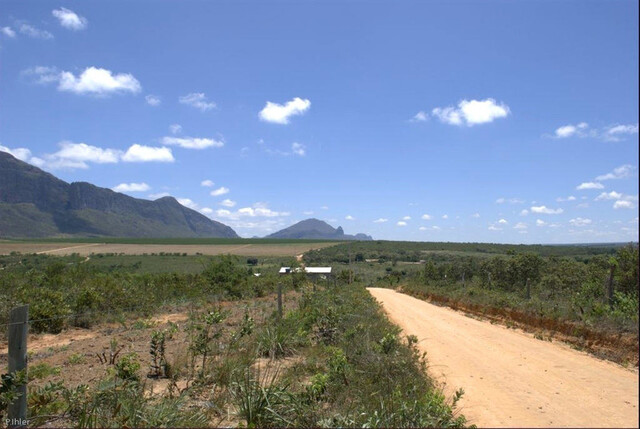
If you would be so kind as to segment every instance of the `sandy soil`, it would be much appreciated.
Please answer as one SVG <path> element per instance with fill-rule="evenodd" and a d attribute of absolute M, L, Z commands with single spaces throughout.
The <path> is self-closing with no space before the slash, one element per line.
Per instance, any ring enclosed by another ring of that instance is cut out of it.
<path fill-rule="evenodd" d="M 391 320 L 402 328 L 406 334 L 416 335 L 419 339 L 419 347 L 426 352 L 431 375 L 441 382 L 447 395 L 451 395 L 457 388 L 464 388 L 465 394 L 460 403 L 461 411 L 470 422 L 482 427 L 638 427 L 638 372 L 570 348 L 564 344 L 536 339 L 530 334 L 471 318 L 452 309 L 440 307 L 389 289 L 369 288 L 370 293 L 380 301 Z"/>
<path fill-rule="evenodd" d="M 119 244 L 91 243 L 78 245 L 74 243 L 18 243 L 0 242 L 0 255 L 15 251 L 23 253 L 39 253 L 53 255 L 68 255 L 76 252 L 82 256 L 87 256 L 93 253 L 121 253 L 136 255 L 165 252 L 166 253 L 186 253 L 192 255 L 199 253 L 206 255 L 233 254 L 243 256 L 296 256 L 312 249 L 318 249 L 338 244 L 332 243 L 248 244 L 242 245 L 206 245 L 196 244 L 190 245 L 154 244 Z"/>

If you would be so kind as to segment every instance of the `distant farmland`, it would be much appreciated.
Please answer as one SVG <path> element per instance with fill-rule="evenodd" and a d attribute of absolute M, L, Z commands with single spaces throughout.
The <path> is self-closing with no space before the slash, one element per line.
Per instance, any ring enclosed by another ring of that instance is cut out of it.
<path fill-rule="evenodd" d="M 25 253 L 40 253 L 52 255 L 69 255 L 75 253 L 85 256 L 92 254 L 106 254 L 111 253 L 133 255 L 169 253 L 176 253 L 192 255 L 199 254 L 208 255 L 231 254 L 242 256 L 295 256 L 313 249 L 319 249 L 339 244 L 339 242 L 331 241 L 297 240 L 226 239 L 133 239 L 102 238 L 98 239 L 56 239 L 13 241 L 0 241 L 0 255 L 14 252 Z"/>

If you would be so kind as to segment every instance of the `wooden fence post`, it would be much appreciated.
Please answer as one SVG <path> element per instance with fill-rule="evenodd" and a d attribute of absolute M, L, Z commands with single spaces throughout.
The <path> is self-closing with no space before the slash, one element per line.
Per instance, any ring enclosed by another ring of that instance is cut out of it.
<path fill-rule="evenodd" d="M 613 263 L 610 268 L 610 272 L 608 280 L 608 301 L 610 308 L 613 308 L 614 304 L 614 276 L 615 266 Z"/>
<path fill-rule="evenodd" d="M 526 299 L 530 299 L 531 298 L 530 283 L 530 278 L 527 278 L 526 281 Z"/>
<path fill-rule="evenodd" d="M 282 284 L 278 282 L 277 293 L 277 303 L 278 315 L 279 319 L 282 319 Z"/>
<path fill-rule="evenodd" d="M 8 336 L 8 371 L 11 373 L 27 369 L 27 344 L 28 322 L 28 311 L 29 305 L 13 308 L 10 314 L 10 322 Z M 27 426 L 26 416 L 27 408 L 27 388 L 26 383 L 16 389 L 20 396 L 8 407 L 8 427 L 23 428 Z"/>

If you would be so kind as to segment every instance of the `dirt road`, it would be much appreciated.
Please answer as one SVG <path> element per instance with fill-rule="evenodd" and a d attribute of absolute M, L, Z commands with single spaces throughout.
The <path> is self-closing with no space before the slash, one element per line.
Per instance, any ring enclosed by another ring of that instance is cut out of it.
<path fill-rule="evenodd" d="M 383 306 L 392 321 L 401 327 L 406 334 L 414 334 L 420 339 L 419 347 L 426 352 L 430 373 L 443 384 L 448 396 L 461 386 L 465 392 L 461 402 L 462 412 L 470 422 L 485 427 L 638 427 L 638 372 L 598 359 L 559 343 L 535 339 L 532 335 L 468 317 L 462 313 L 432 304 L 388 289 L 370 288 L 370 292 Z"/>

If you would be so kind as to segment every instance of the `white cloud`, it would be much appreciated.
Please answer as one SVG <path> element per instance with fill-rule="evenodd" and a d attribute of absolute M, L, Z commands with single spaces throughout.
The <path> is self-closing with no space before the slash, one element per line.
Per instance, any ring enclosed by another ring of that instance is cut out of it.
<path fill-rule="evenodd" d="M 608 193 L 607 192 L 603 192 L 595 198 L 596 201 L 603 200 L 617 200 L 622 198 L 623 196 L 622 194 L 615 191 L 612 191 Z"/>
<path fill-rule="evenodd" d="M 182 126 L 179 124 L 173 124 L 169 126 L 169 128 L 170 132 L 175 135 L 176 134 L 178 134 L 182 132 Z"/>
<path fill-rule="evenodd" d="M 216 140 L 207 138 L 181 137 L 177 137 L 165 136 L 162 140 L 162 144 L 169 145 L 176 145 L 188 149 L 204 149 L 210 147 L 214 147 L 219 148 L 224 146 L 224 142 L 220 140 Z"/>
<path fill-rule="evenodd" d="M 420 232 L 421 231 L 423 231 L 427 230 L 427 228 L 423 226 L 419 227 Z"/>
<path fill-rule="evenodd" d="M 46 40 L 49 39 L 53 39 L 53 35 L 48 31 L 39 29 L 35 27 L 25 23 L 21 23 L 18 28 L 18 30 L 20 33 L 32 38 L 42 39 Z"/>
<path fill-rule="evenodd" d="M 497 204 L 501 204 L 505 202 L 506 201 L 505 198 L 501 197 L 502 198 L 498 198 L 496 201 Z"/>
<path fill-rule="evenodd" d="M 375 223 L 384 223 L 388 221 L 388 219 L 386 218 L 379 218 L 373 221 Z"/>
<path fill-rule="evenodd" d="M 559 208 L 557 209 L 547 208 L 547 207 L 543 205 L 544 206 L 533 206 L 530 208 L 532 213 L 547 214 L 559 214 L 563 213 L 563 209 Z"/>
<path fill-rule="evenodd" d="M 578 217 L 573 219 L 569 220 L 569 223 L 574 226 L 578 227 L 582 227 L 588 225 L 592 223 L 592 220 L 590 219 Z"/>
<path fill-rule="evenodd" d="M 488 230 L 493 231 L 501 231 L 502 229 L 497 227 L 493 225 L 490 225 L 488 228 Z"/>
<path fill-rule="evenodd" d="M 432 114 L 442 122 L 452 125 L 461 125 L 465 124 L 468 126 L 493 122 L 495 119 L 507 117 L 510 113 L 509 107 L 503 103 L 497 104 L 495 100 L 491 98 L 483 100 L 463 100 L 459 103 L 457 108 L 452 107 L 436 108 L 432 109 Z"/>
<path fill-rule="evenodd" d="M 184 96 L 179 97 L 179 102 L 183 104 L 189 105 L 198 109 L 204 112 L 216 108 L 216 103 L 208 101 L 204 93 L 191 93 Z"/>
<path fill-rule="evenodd" d="M 72 11 L 63 7 L 59 9 L 54 9 L 51 14 L 58 19 L 61 26 L 68 29 L 75 31 L 83 30 L 87 28 L 88 24 L 88 20 Z"/>
<path fill-rule="evenodd" d="M 401 226 L 402 227 L 407 226 L 407 222 L 402 221 L 398 221 L 397 224 L 397 226 Z"/>
<path fill-rule="evenodd" d="M 529 214 L 529 210 L 526 209 L 523 209 L 522 211 L 521 209 L 520 216 L 527 216 Z"/>
<path fill-rule="evenodd" d="M 639 127 L 637 122 L 636 124 L 620 125 L 616 125 L 605 128 L 603 132 L 603 139 L 608 141 L 612 141 L 616 142 L 622 140 L 622 136 L 636 134 L 638 134 Z"/>
<path fill-rule="evenodd" d="M 425 122 L 429 120 L 429 114 L 423 111 L 420 111 L 414 115 L 410 121 L 411 122 Z"/>
<path fill-rule="evenodd" d="M 149 94 L 145 96 L 145 99 L 147 103 L 148 104 L 155 107 L 161 104 L 161 100 L 159 96 Z"/>
<path fill-rule="evenodd" d="M 576 135 L 579 136 L 586 136 L 585 131 L 588 127 L 588 123 L 582 122 L 576 125 L 567 125 L 559 127 L 555 131 L 555 136 L 558 138 L 566 138 L 571 137 Z"/>
<path fill-rule="evenodd" d="M 436 225 L 432 226 L 432 229 L 435 230 L 440 230 L 442 229 L 438 226 L 434 226 Z"/>
<path fill-rule="evenodd" d="M 210 195 L 215 197 L 219 196 L 224 195 L 230 192 L 231 191 L 227 188 L 223 186 L 210 192 Z"/>
<path fill-rule="evenodd" d="M 167 192 L 159 192 L 161 193 L 157 193 L 149 194 L 148 197 L 154 199 L 154 200 L 157 199 L 169 196 L 171 195 Z"/>
<path fill-rule="evenodd" d="M 232 199 L 226 199 L 221 202 L 220 201 L 220 205 L 231 208 L 235 206 L 236 204 L 236 202 L 231 200 Z"/>
<path fill-rule="evenodd" d="M 15 38 L 16 34 L 14 30 L 7 26 L 8 27 L 1 27 L 0 30 L 1 33 L 10 38 Z"/>
<path fill-rule="evenodd" d="M 480 218 L 480 214 L 479 213 L 475 213 L 471 215 L 471 217 L 476 218 Z"/>
<path fill-rule="evenodd" d="M 177 198 L 177 201 L 182 205 L 186 207 L 194 210 L 198 210 L 199 206 L 199 205 L 190 199 L 188 198 Z"/>
<path fill-rule="evenodd" d="M 541 227 L 546 225 L 546 222 L 542 221 L 544 220 L 538 219 L 536 221 L 536 226 Z"/>
<path fill-rule="evenodd" d="M 616 168 L 611 172 L 603 175 L 598 176 L 594 179 L 597 181 L 602 181 L 616 179 L 621 179 L 628 178 L 631 174 L 631 173 L 635 168 L 631 165 L 627 164 Z"/>
<path fill-rule="evenodd" d="M 152 147 L 138 144 L 134 144 L 128 148 L 128 149 L 122 157 L 123 162 L 175 162 L 171 149 L 164 147 Z"/>
<path fill-rule="evenodd" d="M 84 143 L 75 143 L 68 141 L 59 142 L 61 149 L 53 155 L 55 158 L 67 159 L 75 161 L 99 163 L 117 163 L 121 154 L 120 150 L 110 149 L 104 149 L 94 146 L 88 145 Z"/>
<path fill-rule="evenodd" d="M 628 209 L 632 209 L 636 206 L 635 205 L 632 201 L 628 200 L 619 200 L 614 203 L 613 208 L 616 209 L 624 208 Z"/>
<path fill-rule="evenodd" d="M 240 208 L 235 213 L 225 209 L 219 209 L 215 211 L 217 217 L 227 219 L 236 220 L 247 217 L 266 217 L 270 218 L 277 217 L 285 217 L 291 214 L 288 212 L 279 212 L 271 210 L 264 203 L 256 203 L 251 207 Z"/>
<path fill-rule="evenodd" d="M 511 198 L 507 199 L 503 197 L 499 198 L 496 201 L 497 204 L 502 204 L 506 202 L 507 202 L 511 204 L 521 204 L 525 202 L 524 200 L 517 198 Z"/>
<path fill-rule="evenodd" d="M 328 210 L 329 208 L 329 207 L 325 205 L 326 206 L 323 206 L 319 207 L 323 210 Z"/>
<path fill-rule="evenodd" d="M 601 189 L 605 188 L 603 187 L 605 186 L 600 183 L 596 182 L 584 182 L 582 183 L 575 188 L 578 190 Z"/>
<path fill-rule="evenodd" d="M 293 154 L 300 156 L 305 156 L 306 152 L 306 149 L 304 145 L 296 142 L 295 141 L 292 145 L 291 149 Z"/>
<path fill-rule="evenodd" d="M 508 224 L 508 221 L 505 219 L 501 219 L 497 222 L 500 224 Z"/>
<path fill-rule="evenodd" d="M 314 213 L 314 211 L 308 210 L 309 211 L 304 211 L 303 214 L 309 216 L 309 215 L 313 215 Z"/>
<path fill-rule="evenodd" d="M 445 213 L 442 217 L 442 219 L 448 219 L 448 215 L 446 214 Z"/>
<path fill-rule="evenodd" d="M 349 215 L 348 215 L 344 218 L 347 220 L 352 221 L 356 219 L 353 216 Z"/>
<path fill-rule="evenodd" d="M 201 209 L 200 212 L 206 215 L 212 215 L 214 212 L 214 210 L 208 207 L 205 207 Z"/>
<path fill-rule="evenodd" d="M 424 214 L 420 217 L 424 220 L 431 220 L 432 218 L 432 216 L 428 214 Z"/>
<path fill-rule="evenodd" d="M 141 86 L 138 80 L 132 75 L 127 73 L 113 74 L 110 70 L 93 67 L 87 67 L 77 78 L 72 72 L 62 72 L 59 77 L 59 81 L 58 90 L 72 92 L 76 94 L 85 94 L 106 95 L 112 93 L 124 92 L 137 93 L 141 91 Z"/>
<path fill-rule="evenodd" d="M 401 219 L 405 221 L 411 220 L 411 216 L 405 216 Z"/>
<path fill-rule="evenodd" d="M 150 186 L 143 182 L 141 183 L 122 183 L 112 188 L 113 191 L 120 192 L 144 192 L 149 190 Z"/>
<path fill-rule="evenodd" d="M 560 197 L 556 198 L 556 201 L 559 202 L 575 201 L 576 199 L 576 197 L 574 196 L 569 196 L 567 197 Z"/>
<path fill-rule="evenodd" d="M 28 163 L 31 157 L 31 152 L 29 149 L 25 148 L 16 148 L 12 149 L 8 147 L 4 146 L 0 144 L 0 151 L 9 153 L 10 154 L 16 158 L 20 160 Z"/>
<path fill-rule="evenodd" d="M 297 97 L 283 105 L 268 101 L 263 109 L 258 113 L 261 120 L 268 122 L 280 124 L 288 124 L 290 116 L 301 115 L 309 109 L 311 105 L 310 100 Z"/>
<path fill-rule="evenodd" d="M 514 227 L 514 229 L 523 230 L 528 228 L 527 224 L 526 224 L 522 222 L 518 222 Z"/>
<path fill-rule="evenodd" d="M 213 187 L 215 183 L 212 181 L 208 179 L 204 180 L 199 184 L 204 187 Z"/>

